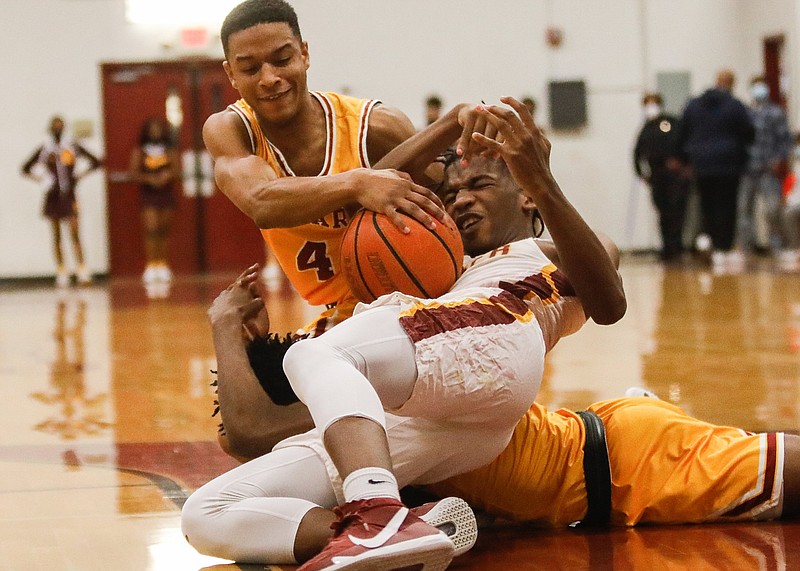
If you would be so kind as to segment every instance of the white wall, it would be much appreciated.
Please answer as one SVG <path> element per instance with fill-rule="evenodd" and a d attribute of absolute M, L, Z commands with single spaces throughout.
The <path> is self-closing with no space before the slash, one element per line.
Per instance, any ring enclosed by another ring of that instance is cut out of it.
<path fill-rule="evenodd" d="M 797 78 L 796 33 L 800 20 L 799 0 L 500 0 L 490 3 L 478 0 L 338 0 L 294 0 L 311 54 L 310 87 L 378 98 L 405 111 L 417 125 L 423 122 L 423 100 L 429 93 L 438 92 L 448 105 L 461 101 L 496 101 L 500 95 L 534 95 L 541 105 L 536 118 L 547 126 L 547 81 L 584 78 L 588 87 L 588 127 L 578 133 L 547 132 L 553 141 L 552 168 L 565 191 L 592 225 L 606 232 L 626 249 L 657 246 L 658 240 L 648 194 L 636 185 L 630 167 L 631 145 L 641 120 L 639 102 L 643 90 L 654 87 L 658 71 L 690 71 L 695 93 L 709 87 L 719 67 L 732 67 L 741 78 L 737 93 L 743 97 L 747 78 L 761 70 L 761 37 L 777 33 L 786 33 L 788 74 Z M 50 115 L 61 112 L 69 122 L 85 118 L 95 123 L 95 135 L 84 143 L 101 154 L 103 146 L 99 75 L 100 62 L 169 59 L 182 54 L 161 44 L 175 44 L 175 30 L 142 30 L 124 22 L 124 0 L 4 0 L 0 22 L 6 77 L 0 99 L 0 178 L 3 182 L 4 207 L 0 212 L 0 278 L 53 274 L 49 229 L 39 214 L 42 191 L 20 176 L 18 167 L 43 138 Z M 102 174 L 93 174 L 80 185 L 82 231 L 88 264 L 95 273 L 108 270 L 105 192 Z M 547 48 L 544 37 L 548 25 L 562 28 L 565 40 L 559 49 Z M 791 93 L 791 115 L 797 119 L 800 94 Z M 214 42 L 205 55 L 219 57 L 222 52 Z"/>

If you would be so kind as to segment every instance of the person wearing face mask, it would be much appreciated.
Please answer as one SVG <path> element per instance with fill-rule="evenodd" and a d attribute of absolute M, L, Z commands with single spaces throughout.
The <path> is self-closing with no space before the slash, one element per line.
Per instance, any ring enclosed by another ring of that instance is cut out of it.
<path fill-rule="evenodd" d="M 737 242 L 742 251 L 746 253 L 754 250 L 756 246 L 755 231 L 755 206 L 757 199 L 761 200 L 765 208 L 765 220 L 768 231 L 768 242 L 765 246 L 768 251 L 777 253 L 782 246 L 781 225 L 781 194 L 782 182 L 787 170 L 793 143 L 786 115 L 783 109 L 770 99 L 770 89 L 762 76 L 753 78 L 750 84 L 750 94 L 752 101 L 749 111 L 755 128 L 755 139 L 749 150 L 749 160 L 739 189 Z"/>
<path fill-rule="evenodd" d="M 689 181 L 684 165 L 678 158 L 677 141 L 676 137 L 679 119 L 663 112 L 661 95 L 654 93 L 646 93 L 642 101 L 645 121 L 638 135 L 634 151 L 634 168 L 637 175 L 647 182 L 651 190 L 652 199 L 659 216 L 659 223 L 662 245 L 660 256 L 664 262 L 679 260 L 683 250 L 682 237 L 689 190 Z"/>

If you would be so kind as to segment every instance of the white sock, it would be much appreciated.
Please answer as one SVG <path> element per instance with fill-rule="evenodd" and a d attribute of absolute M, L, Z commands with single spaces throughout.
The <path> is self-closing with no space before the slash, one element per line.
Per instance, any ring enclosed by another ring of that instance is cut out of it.
<path fill-rule="evenodd" d="M 399 500 L 400 497 L 398 485 L 395 477 L 390 471 L 376 467 L 370 467 L 357 470 L 349 474 L 345 479 L 343 483 L 343 491 L 346 502 L 382 497 L 388 497 Z"/>

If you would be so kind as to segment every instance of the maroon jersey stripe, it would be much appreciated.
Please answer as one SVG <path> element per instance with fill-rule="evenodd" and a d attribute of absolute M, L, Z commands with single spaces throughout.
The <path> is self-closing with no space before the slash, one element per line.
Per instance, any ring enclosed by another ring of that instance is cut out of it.
<path fill-rule="evenodd" d="M 419 309 L 411 315 L 400 317 L 400 323 L 414 343 L 450 330 L 454 331 L 462 328 L 506 324 L 510 324 L 529 313 L 529 309 L 523 301 L 509 293 L 504 292 L 488 299 L 489 303 L 472 301 L 453 306 L 437 305 Z"/>
<path fill-rule="evenodd" d="M 359 135 L 358 146 L 359 160 L 363 167 L 370 167 L 371 165 L 365 149 L 365 141 L 367 136 L 368 126 L 368 120 L 373 108 L 378 102 L 377 100 L 369 100 L 363 108 L 359 128 Z"/>
<path fill-rule="evenodd" d="M 722 517 L 733 517 L 741 515 L 753 509 L 771 498 L 775 480 L 775 475 L 777 460 L 777 438 L 775 433 L 770 433 L 765 436 L 767 441 L 766 462 L 764 477 L 764 487 L 761 493 L 749 500 L 722 514 Z"/>

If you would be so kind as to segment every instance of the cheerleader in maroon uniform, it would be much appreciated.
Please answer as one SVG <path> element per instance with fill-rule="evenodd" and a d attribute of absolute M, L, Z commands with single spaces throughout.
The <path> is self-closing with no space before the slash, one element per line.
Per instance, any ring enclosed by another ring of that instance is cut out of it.
<path fill-rule="evenodd" d="M 171 282 L 172 274 L 168 262 L 168 240 L 176 205 L 175 184 L 181 174 L 177 151 L 172 141 L 166 122 L 158 118 L 151 118 L 145 122 L 142 128 L 138 146 L 133 149 L 130 160 L 130 179 L 140 185 L 140 195 L 141 217 L 145 238 L 146 265 L 142 280 L 148 285 Z"/>
<path fill-rule="evenodd" d="M 65 265 L 62 247 L 61 230 L 61 222 L 67 220 L 77 266 L 77 278 L 79 283 L 84 284 L 91 282 L 91 276 L 85 264 L 82 245 L 80 241 L 76 184 L 80 178 L 101 166 L 101 161 L 80 145 L 63 137 L 65 125 L 63 118 L 56 116 L 51 119 L 49 131 L 51 137 L 42 146 L 38 147 L 22 167 L 22 174 L 39 182 L 43 180 L 43 176 L 34 172 L 35 165 L 40 164 L 46 169 L 44 176 L 49 178 L 48 190 L 45 194 L 42 213 L 51 221 L 54 251 L 57 267 L 56 282 L 59 287 L 66 287 L 70 282 L 70 274 Z M 81 157 L 88 162 L 88 167 L 79 174 L 76 169 L 77 162 Z"/>

